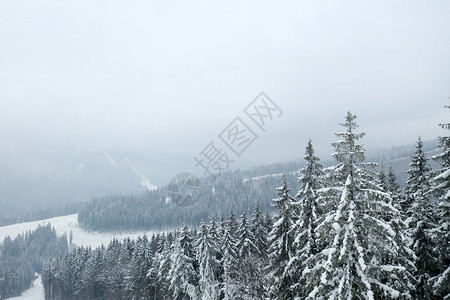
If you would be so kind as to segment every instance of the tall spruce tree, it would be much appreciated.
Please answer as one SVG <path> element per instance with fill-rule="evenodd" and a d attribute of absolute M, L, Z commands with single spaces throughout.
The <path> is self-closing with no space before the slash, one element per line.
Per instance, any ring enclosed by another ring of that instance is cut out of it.
<path fill-rule="evenodd" d="M 303 288 L 305 284 L 301 274 L 304 268 L 311 268 L 312 260 L 308 260 L 318 252 L 318 248 L 316 242 L 316 223 L 318 215 L 317 198 L 317 190 L 322 187 L 323 166 L 319 163 L 320 159 L 315 155 L 311 140 L 308 141 L 305 152 L 304 158 L 306 161 L 306 167 L 300 170 L 301 175 L 298 180 L 301 186 L 299 191 L 296 196 L 298 200 L 295 204 L 296 212 L 297 216 L 296 221 L 291 230 L 295 236 L 294 245 L 296 253 L 294 257 L 290 261 L 287 267 L 294 281 L 292 288 L 295 292 L 297 296 L 302 297 L 306 296 Z"/>
<path fill-rule="evenodd" d="M 337 133 L 338 141 L 332 144 L 335 149 L 333 156 L 339 164 L 329 169 L 331 181 L 330 185 L 320 190 L 322 200 L 327 200 L 323 205 L 325 213 L 316 229 L 319 235 L 318 243 L 320 250 L 313 258 L 313 268 L 304 271 L 305 281 L 309 299 L 378 299 L 393 298 L 401 296 L 401 291 L 397 290 L 390 275 L 394 272 L 401 273 L 404 268 L 399 265 L 391 265 L 391 261 L 385 257 L 396 257 L 398 245 L 394 241 L 395 232 L 386 220 L 394 217 L 395 208 L 390 203 L 389 195 L 383 191 L 372 170 L 374 164 L 364 164 L 365 150 L 358 142 L 365 134 L 354 132 L 358 126 L 355 120 L 356 116 L 348 112 L 342 125 L 346 131 Z M 402 276 L 396 276 L 396 280 L 401 280 Z"/>
<path fill-rule="evenodd" d="M 175 240 L 173 250 L 171 257 L 171 267 L 169 271 L 168 276 L 170 283 L 169 287 L 172 292 L 173 300 L 183 299 L 187 296 L 191 300 L 197 299 L 197 292 L 195 284 L 195 280 L 196 276 L 193 264 L 194 259 L 186 255 L 185 251 L 182 247 L 180 239 Z"/>
<path fill-rule="evenodd" d="M 293 232 L 290 230 L 294 224 L 295 220 L 294 205 L 295 200 L 289 193 L 286 181 L 286 176 L 283 174 L 283 185 L 277 189 L 279 197 L 273 200 L 273 205 L 277 211 L 274 220 L 273 227 L 268 237 L 269 247 L 268 253 L 269 257 L 269 264 L 268 268 L 271 285 L 269 289 L 269 295 L 270 299 L 293 299 L 294 293 L 291 288 L 293 281 L 286 267 L 295 254 L 295 250 L 293 246 L 294 238 Z"/>
<path fill-rule="evenodd" d="M 206 223 L 202 222 L 199 229 L 196 248 L 197 260 L 199 264 L 199 279 L 200 299 L 205 300 L 214 300 L 218 299 L 218 292 L 219 284 L 218 279 L 216 276 L 218 268 L 219 270 L 220 263 L 217 259 L 217 254 L 219 250 L 217 247 L 217 243 L 214 242 L 210 232 L 210 227 Z"/>
<path fill-rule="evenodd" d="M 411 247 L 411 238 L 409 234 L 408 228 L 402 216 L 403 211 L 401 205 L 401 200 L 404 196 L 400 190 L 400 186 L 398 182 L 391 166 L 390 167 L 385 179 L 386 181 L 385 189 L 390 194 L 391 200 L 391 205 L 396 208 L 397 211 L 393 211 L 393 217 L 390 221 L 390 224 L 395 233 L 394 238 L 396 245 L 398 245 L 397 251 L 397 255 L 388 258 L 392 265 L 400 265 L 404 267 L 404 270 L 400 273 L 392 273 L 394 288 L 402 292 L 401 297 L 403 299 L 411 299 L 415 298 L 415 292 L 417 283 L 415 277 L 416 270 L 415 263 L 416 257 Z M 401 280 L 394 280 L 397 275 Z"/>
<path fill-rule="evenodd" d="M 387 175 L 386 183 L 387 181 L 386 190 L 390 192 L 394 195 L 398 195 L 400 192 L 400 186 L 395 175 L 393 171 L 392 166 L 390 166 Z"/>
<path fill-rule="evenodd" d="M 238 239 L 236 245 L 238 253 L 238 257 L 235 276 L 233 281 L 235 299 L 262 299 L 265 292 L 265 276 L 261 271 L 264 267 L 264 262 L 261 256 L 261 251 L 257 246 L 257 238 L 253 235 L 252 226 L 248 223 L 245 211 L 241 216 L 238 228 Z"/>
<path fill-rule="evenodd" d="M 408 212 L 408 217 L 412 217 L 412 208 L 416 202 L 429 199 L 428 193 L 431 188 L 430 184 L 431 168 L 425 155 L 423 148 L 423 142 L 419 136 L 416 146 L 416 151 L 411 157 L 410 169 L 407 171 L 408 177 L 406 184 L 405 192 L 406 196 L 404 201 L 402 203 L 402 207 L 404 211 Z M 414 219 L 410 219 L 411 221 Z"/>
<path fill-rule="evenodd" d="M 259 199 L 255 205 L 254 210 L 252 215 L 251 226 L 251 232 L 254 238 L 254 243 L 259 252 L 258 254 L 262 257 L 267 257 L 267 229 L 266 229 L 264 217 L 260 209 L 260 204 Z"/>
<path fill-rule="evenodd" d="M 259 250 L 255 244 L 255 237 L 252 232 L 248 223 L 247 215 L 244 211 L 241 216 L 240 221 L 238 227 L 238 231 L 237 235 L 238 235 L 237 243 L 238 257 L 243 258 L 248 257 L 257 253 L 259 254 Z"/>
<path fill-rule="evenodd" d="M 410 175 L 407 180 L 406 193 L 406 199 L 403 204 L 407 217 L 406 221 L 412 241 L 410 246 L 414 251 L 416 258 L 415 262 L 416 270 L 415 276 L 417 283 L 416 289 L 417 297 L 421 299 L 428 299 L 431 297 L 432 289 L 429 283 L 429 279 L 437 273 L 436 267 L 438 262 L 436 258 L 432 234 L 432 229 L 436 227 L 433 217 L 434 212 L 432 202 L 430 201 L 431 195 L 430 176 L 431 168 L 423 150 L 423 143 L 419 136 L 415 154 L 411 158 L 410 169 L 406 172 Z"/>
<path fill-rule="evenodd" d="M 266 228 L 267 233 L 269 234 L 271 232 L 273 225 L 273 219 L 269 211 L 267 210 L 265 215 L 264 218 L 264 224 Z"/>
<path fill-rule="evenodd" d="M 150 295 L 150 291 L 149 287 L 152 283 L 148 277 L 147 274 L 152 265 L 152 258 L 150 246 L 149 242 L 146 235 L 142 237 L 138 237 L 134 251 L 130 262 L 128 271 L 126 277 L 125 275 L 126 288 L 132 299 L 148 298 Z"/>
<path fill-rule="evenodd" d="M 156 299 L 171 299 L 167 296 L 169 295 L 170 279 L 168 276 L 171 266 L 172 245 L 172 241 L 169 235 L 162 236 L 159 248 L 153 260 L 153 263 L 146 276 L 151 280 L 152 280 L 155 287 L 155 289 L 153 297 Z"/>
<path fill-rule="evenodd" d="M 185 222 L 181 231 L 178 239 L 180 243 L 180 246 L 183 251 L 184 255 L 193 260 L 195 259 L 194 238 L 186 222 Z"/>
<path fill-rule="evenodd" d="M 380 183 L 382 189 L 386 191 L 387 191 L 388 181 L 387 175 L 386 174 L 384 170 L 384 165 L 382 162 L 381 167 L 381 169 L 379 174 L 378 175 L 378 179 Z"/>
<path fill-rule="evenodd" d="M 440 267 L 439 274 L 434 280 L 433 290 L 435 295 L 442 297 L 450 298 L 450 136 L 438 136 L 439 146 L 442 152 L 432 158 L 442 166 L 435 172 L 432 191 L 437 199 L 437 205 L 438 225 L 435 230 L 435 237 Z M 450 130 L 450 123 L 440 124 L 443 129 Z M 450 110 L 450 105 L 445 107 Z"/>
<path fill-rule="evenodd" d="M 228 217 L 226 223 L 229 229 L 230 233 L 235 240 L 237 240 L 238 236 L 238 225 L 239 225 L 236 219 L 234 212 L 231 209 Z"/>
<path fill-rule="evenodd" d="M 235 298 L 235 292 L 236 288 L 233 279 L 236 275 L 235 273 L 237 265 L 237 252 L 236 241 L 230 230 L 233 230 L 233 226 L 230 226 L 231 222 L 227 222 L 224 224 L 223 235 L 221 241 L 221 249 L 222 255 L 221 262 L 221 266 L 223 270 L 222 281 L 220 292 L 221 297 L 225 300 L 231 300 Z"/>

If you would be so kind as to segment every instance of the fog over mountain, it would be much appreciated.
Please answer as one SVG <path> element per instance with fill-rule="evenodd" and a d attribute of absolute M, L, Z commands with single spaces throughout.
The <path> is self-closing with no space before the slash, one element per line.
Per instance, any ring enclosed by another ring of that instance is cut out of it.
<path fill-rule="evenodd" d="M 319 155 L 327 160 L 332 150 L 330 143 L 345 113 L 350 110 L 357 115 L 361 130 L 367 133 L 364 143 L 368 151 L 413 143 L 419 135 L 425 140 L 432 140 L 442 133 L 437 125 L 448 117 L 442 107 L 448 103 L 450 75 L 449 2 L 381 1 L 370 3 L 347 1 L 262 3 L 258 1 L 215 3 L 201 1 L 194 4 L 181 1 L 162 3 L 143 1 L 84 1 L 7 1 L 0 3 L 0 155 L 1 196 L 14 206 L 2 206 L 2 212 L 23 204 L 21 199 L 36 197 L 35 209 L 45 202 L 56 203 L 64 202 L 59 195 L 72 195 L 79 200 L 110 193 L 133 193 L 145 190 L 139 182 L 146 179 L 155 185 L 166 184 L 171 175 L 185 171 L 201 173 L 193 158 L 212 141 L 229 153 L 234 168 L 298 159 L 308 139 L 312 138 Z M 218 136 L 236 117 L 240 117 L 259 137 L 238 157 L 233 155 Z M 243 111 L 263 90 L 283 112 L 268 123 L 266 130 L 260 130 Z M 47 178 L 62 178 L 54 199 L 41 199 L 39 191 L 46 189 Z"/>

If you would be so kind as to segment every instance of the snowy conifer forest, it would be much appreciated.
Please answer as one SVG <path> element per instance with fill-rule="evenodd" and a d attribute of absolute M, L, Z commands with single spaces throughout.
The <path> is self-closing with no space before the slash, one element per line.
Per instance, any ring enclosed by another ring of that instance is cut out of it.
<path fill-rule="evenodd" d="M 66 234 L 58 238 L 50 223 L 45 226 L 38 226 L 38 228 L 32 231 L 28 231 L 12 239 L 8 236 L 4 239 L 0 245 L 0 299 L 4 299 L 15 296 L 19 296 L 25 290 L 29 288 L 36 275 L 42 273 L 43 265 L 43 261 L 66 254 L 68 250 L 68 243 Z"/>
<path fill-rule="evenodd" d="M 179 229 L 136 239 L 112 240 L 109 245 L 94 249 L 79 246 L 61 257 L 44 260 L 42 278 L 46 299 L 200 299 L 204 300 L 231 299 L 450 299 L 449 213 L 450 203 L 450 139 L 448 132 L 450 124 L 442 124 L 443 136 L 438 137 L 440 152 L 430 157 L 424 152 L 422 140 L 418 138 L 415 152 L 410 159 L 410 166 L 406 183 L 399 183 L 392 169 L 375 172 L 376 164 L 366 161 L 363 143 L 364 133 L 359 130 L 356 116 L 348 111 L 333 142 L 335 164 L 325 168 L 315 154 L 312 140 L 307 141 L 304 158 L 304 164 L 297 182 L 291 183 L 282 175 L 277 186 L 266 187 L 276 190 L 277 195 L 272 201 L 274 213 L 270 214 L 262 210 L 257 196 L 253 199 L 254 207 L 252 212 L 235 215 L 232 209 L 218 218 L 205 216 L 199 226 L 186 224 Z M 437 169 L 430 166 L 432 161 L 437 163 Z"/>

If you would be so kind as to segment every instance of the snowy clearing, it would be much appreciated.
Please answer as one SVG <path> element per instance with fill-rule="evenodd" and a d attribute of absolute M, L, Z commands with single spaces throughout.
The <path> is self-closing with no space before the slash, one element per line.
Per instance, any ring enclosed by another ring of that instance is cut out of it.
<path fill-rule="evenodd" d="M 255 180 L 260 180 L 265 178 L 274 177 L 279 177 L 284 176 L 282 175 L 286 173 L 273 173 L 275 174 L 270 174 L 253 177 L 248 177 L 243 179 L 243 181 L 244 183 Z M 293 172 L 288 172 L 285 174 L 292 174 L 294 175 L 299 173 L 299 171 L 291 171 Z"/>
<path fill-rule="evenodd" d="M 44 289 L 41 282 L 41 277 L 39 276 L 33 283 L 31 288 L 23 292 L 21 296 L 14 297 L 10 298 L 7 299 L 11 300 L 40 300 L 45 298 L 44 291 Z"/>
<path fill-rule="evenodd" d="M 158 187 L 155 185 L 151 184 L 151 181 L 143 176 L 137 169 L 134 165 L 132 165 L 128 158 L 128 157 L 125 156 L 125 160 L 129 166 L 138 177 L 140 177 L 141 181 L 140 180 L 141 185 L 146 187 L 149 191 L 156 190 Z"/>
<path fill-rule="evenodd" d="M 118 165 L 112 158 L 108 153 L 104 152 L 105 155 L 107 159 L 111 164 L 112 165 L 115 167 L 119 166 Z"/>
<path fill-rule="evenodd" d="M 145 231 L 131 232 L 109 233 L 87 232 L 80 228 L 77 218 L 77 214 L 73 214 L 71 215 L 61 216 L 43 220 L 30 222 L 22 223 L 0 227 L 0 241 L 3 241 L 4 238 L 9 235 L 13 239 L 19 234 L 23 233 L 30 230 L 35 230 L 39 225 L 43 225 L 50 223 L 52 227 L 54 227 L 58 236 L 62 236 L 66 232 L 68 239 L 71 231 L 73 235 L 73 243 L 79 246 L 90 246 L 93 248 L 103 245 L 108 245 L 110 241 L 114 238 L 121 240 L 127 237 L 134 239 L 145 234 L 149 237 L 158 231 Z"/>

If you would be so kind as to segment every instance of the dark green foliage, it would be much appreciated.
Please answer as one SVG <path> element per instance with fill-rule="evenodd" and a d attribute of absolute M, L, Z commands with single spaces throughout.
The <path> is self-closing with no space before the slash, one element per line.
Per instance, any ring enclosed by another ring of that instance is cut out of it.
<path fill-rule="evenodd" d="M 54 229 L 52 229 L 50 223 L 45 226 L 39 226 L 36 230 L 27 232 L 23 235 L 18 235 L 13 241 L 8 235 L 0 246 L 0 299 L 8 297 L 17 296 L 30 286 L 35 277 L 35 273 L 41 273 L 43 260 L 64 255 L 68 249 L 67 239 L 65 235 L 59 238 L 57 237 Z"/>

